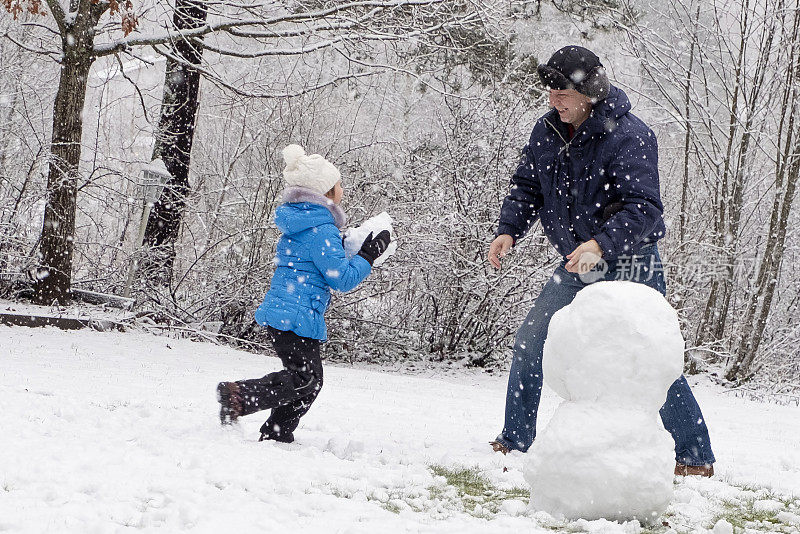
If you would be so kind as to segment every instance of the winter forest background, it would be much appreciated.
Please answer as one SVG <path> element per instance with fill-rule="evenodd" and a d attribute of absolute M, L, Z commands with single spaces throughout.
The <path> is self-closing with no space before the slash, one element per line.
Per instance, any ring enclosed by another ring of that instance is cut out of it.
<path fill-rule="evenodd" d="M 796 188 L 800 175 L 800 2 L 780 0 L 676 0 L 668 2 L 613 0 L 425 0 L 222 3 L 199 0 L 154 1 L 2 0 L 0 32 L 0 298 L 31 298 L 45 305 L 63 299 L 37 267 L 67 260 L 71 287 L 122 295 L 132 261 L 139 266 L 131 291 L 140 322 L 189 334 L 201 324 L 221 323 L 219 340 L 263 350 L 265 337 L 251 317 L 268 287 L 277 232 L 270 220 L 282 189 L 280 149 L 293 141 L 325 156 L 341 168 L 346 193 L 344 206 L 353 224 L 384 210 L 393 216 L 400 246 L 395 257 L 354 292 L 336 297 L 329 315 L 328 358 L 389 363 L 459 362 L 490 368 L 507 365 L 512 337 L 559 258 L 536 226 L 497 273 L 484 261 L 510 177 L 535 120 L 548 106 L 534 67 L 562 45 L 580 44 L 594 50 L 659 138 L 661 182 L 668 234 L 659 244 L 668 269 L 668 299 L 678 309 L 687 343 L 686 372 L 710 372 L 736 386 L 796 400 L 800 391 L 800 342 Z M 142 250 L 136 242 L 143 210 L 142 167 L 160 154 L 174 176 L 152 209 Z M 48 193 L 60 209 L 45 213 Z"/>

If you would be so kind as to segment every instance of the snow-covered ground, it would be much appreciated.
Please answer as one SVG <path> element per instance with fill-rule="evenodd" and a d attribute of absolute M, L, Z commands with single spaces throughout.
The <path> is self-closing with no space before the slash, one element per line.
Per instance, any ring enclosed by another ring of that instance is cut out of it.
<path fill-rule="evenodd" d="M 262 415 L 247 416 L 237 428 L 220 428 L 214 391 L 217 381 L 255 377 L 279 368 L 279 360 L 216 346 L 142 334 L 0 327 L 0 532 L 118 532 L 132 530 L 175 532 L 532 532 L 543 531 L 638 532 L 637 524 L 620 525 L 603 521 L 561 523 L 544 514 L 525 511 L 521 454 L 494 455 L 487 444 L 502 423 L 505 377 L 466 372 L 454 376 L 389 374 L 373 369 L 326 366 L 324 390 L 296 433 L 295 444 L 257 443 Z M 737 528 L 800 532 L 800 408 L 750 402 L 703 383 L 694 389 L 706 415 L 718 461 L 714 480 L 677 479 L 675 500 L 652 530 L 690 532 L 711 528 L 723 516 Z M 545 426 L 558 401 L 552 392 L 545 392 L 539 423 Z M 729 533 L 728 524 L 719 521 L 715 534 Z"/>

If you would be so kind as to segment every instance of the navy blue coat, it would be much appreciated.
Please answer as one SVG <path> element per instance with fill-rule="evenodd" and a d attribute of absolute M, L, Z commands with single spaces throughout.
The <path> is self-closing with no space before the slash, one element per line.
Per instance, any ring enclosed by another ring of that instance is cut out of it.
<path fill-rule="evenodd" d="M 280 330 L 290 330 L 300 336 L 320 340 L 327 340 L 327 332 L 324 315 L 331 299 L 331 289 L 346 292 L 356 287 L 371 271 L 371 264 L 359 255 L 346 259 L 341 236 L 333 210 L 339 207 L 324 204 L 325 198 L 320 196 L 318 200 L 284 203 L 276 209 L 275 222 L 282 234 L 277 246 L 275 262 L 276 268 L 268 291 L 262 303 L 255 313 L 255 320 L 262 325 L 268 325 Z M 305 197 L 313 196 L 306 192 Z"/>
<path fill-rule="evenodd" d="M 538 218 L 549 240 L 562 256 L 569 254 L 580 244 L 594 238 L 602 248 L 604 260 L 613 260 L 620 256 L 634 253 L 647 244 L 657 242 L 665 233 L 659 187 L 657 143 L 654 133 L 638 118 L 630 112 L 631 104 L 626 94 L 619 88 L 612 86 L 608 97 L 594 105 L 591 115 L 576 131 L 573 138 L 569 140 L 566 125 L 560 121 L 557 111 L 553 109 L 538 120 L 526 147 L 520 164 L 511 180 L 511 190 L 503 203 L 497 235 L 508 234 L 516 240 L 524 236 Z"/>

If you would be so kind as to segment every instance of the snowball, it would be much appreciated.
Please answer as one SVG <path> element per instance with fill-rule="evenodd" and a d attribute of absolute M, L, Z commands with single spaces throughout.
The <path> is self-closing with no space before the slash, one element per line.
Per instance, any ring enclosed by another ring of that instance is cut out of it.
<path fill-rule="evenodd" d="M 371 217 L 358 227 L 349 229 L 345 233 L 344 245 L 346 257 L 351 258 L 357 254 L 366 238 L 372 233 L 373 237 L 384 230 L 389 230 L 392 239 L 386 251 L 374 261 L 373 267 L 379 266 L 396 252 L 397 245 L 394 239 L 393 220 L 385 211 L 378 215 Z"/>
<path fill-rule="evenodd" d="M 527 510 L 527 505 L 522 501 L 515 499 L 510 499 L 502 501 L 501 510 L 505 513 L 511 516 L 517 516 L 524 515 Z"/>
<path fill-rule="evenodd" d="M 329 439 L 327 444 L 325 450 L 330 452 L 339 459 L 346 460 L 351 460 L 358 455 L 364 453 L 365 445 L 363 441 L 357 440 L 351 440 L 341 435 L 337 435 Z"/>
<path fill-rule="evenodd" d="M 674 460 L 673 443 L 670 435 L 663 427 L 656 413 L 593 402 L 564 402 L 558 407 L 546 429 L 539 434 L 529 450 L 523 474 L 531 487 L 531 509 L 545 511 L 556 517 L 570 519 L 605 519 L 622 521 L 637 519 L 643 523 L 651 522 L 666 509 L 672 497 Z"/>
<path fill-rule="evenodd" d="M 682 374 L 684 343 L 676 312 L 659 292 L 640 283 L 621 281 L 593 283 L 580 291 L 572 303 L 555 313 L 550 323 L 543 353 L 543 372 L 546 383 L 563 398 L 569 400 L 601 400 L 637 404 L 648 409 L 659 409 L 665 401 L 668 388 Z"/>
<path fill-rule="evenodd" d="M 715 524 L 712 530 L 713 534 L 733 534 L 734 530 L 732 524 L 727 521 L 728 520 L 723 519 L 719 519 Z"/>
<path fill-rule="evenodd" d="M 282 150 L 282 153 L 286 166 L 291 169 L 295 168 L 300 158 L 306 154 L 305 150 L 300 146 L 296 144 L 290 144 Z"/>

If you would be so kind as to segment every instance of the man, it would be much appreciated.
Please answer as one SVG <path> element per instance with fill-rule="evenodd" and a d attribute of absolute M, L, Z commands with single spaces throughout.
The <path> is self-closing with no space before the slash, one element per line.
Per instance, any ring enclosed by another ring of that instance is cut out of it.
<path fill-rule="evenodd" d="M 537 413 L 542 389 L 542 353 L 550 319 L 554 313 L 571 302 L 579 290 L 597 280 L 628 280 L 643 283 L 666 294 L 666 284 L 656 243 L 665 233 L 659 187 L 656 138 L 652 131 L 630 111 L 631 103 L 623 91 L 611 85 L 597 55 L 580 46 L 567 46 L 557 51 L 547 63 L 537 67 L 540 77 L 549 90 L 551 109 L 535 125 L 520 164 L 511 180 L 511 190 L 503 203 L 498 230 L 489 250 L 488 261 L 499 270 L 502 258 L 539 218 L 545 234 L 564 259 L 546 284 L 516 336 L 506 401 L 505 424 L 501 434 L 491 443 L 495 451 L 527 450 L 535 438 Z M 676 441 L 676 474 L 712 476 L 714 458 L 703 416 L 684 376 L 672 385 L 660 413 L 665 427 Z"/>

